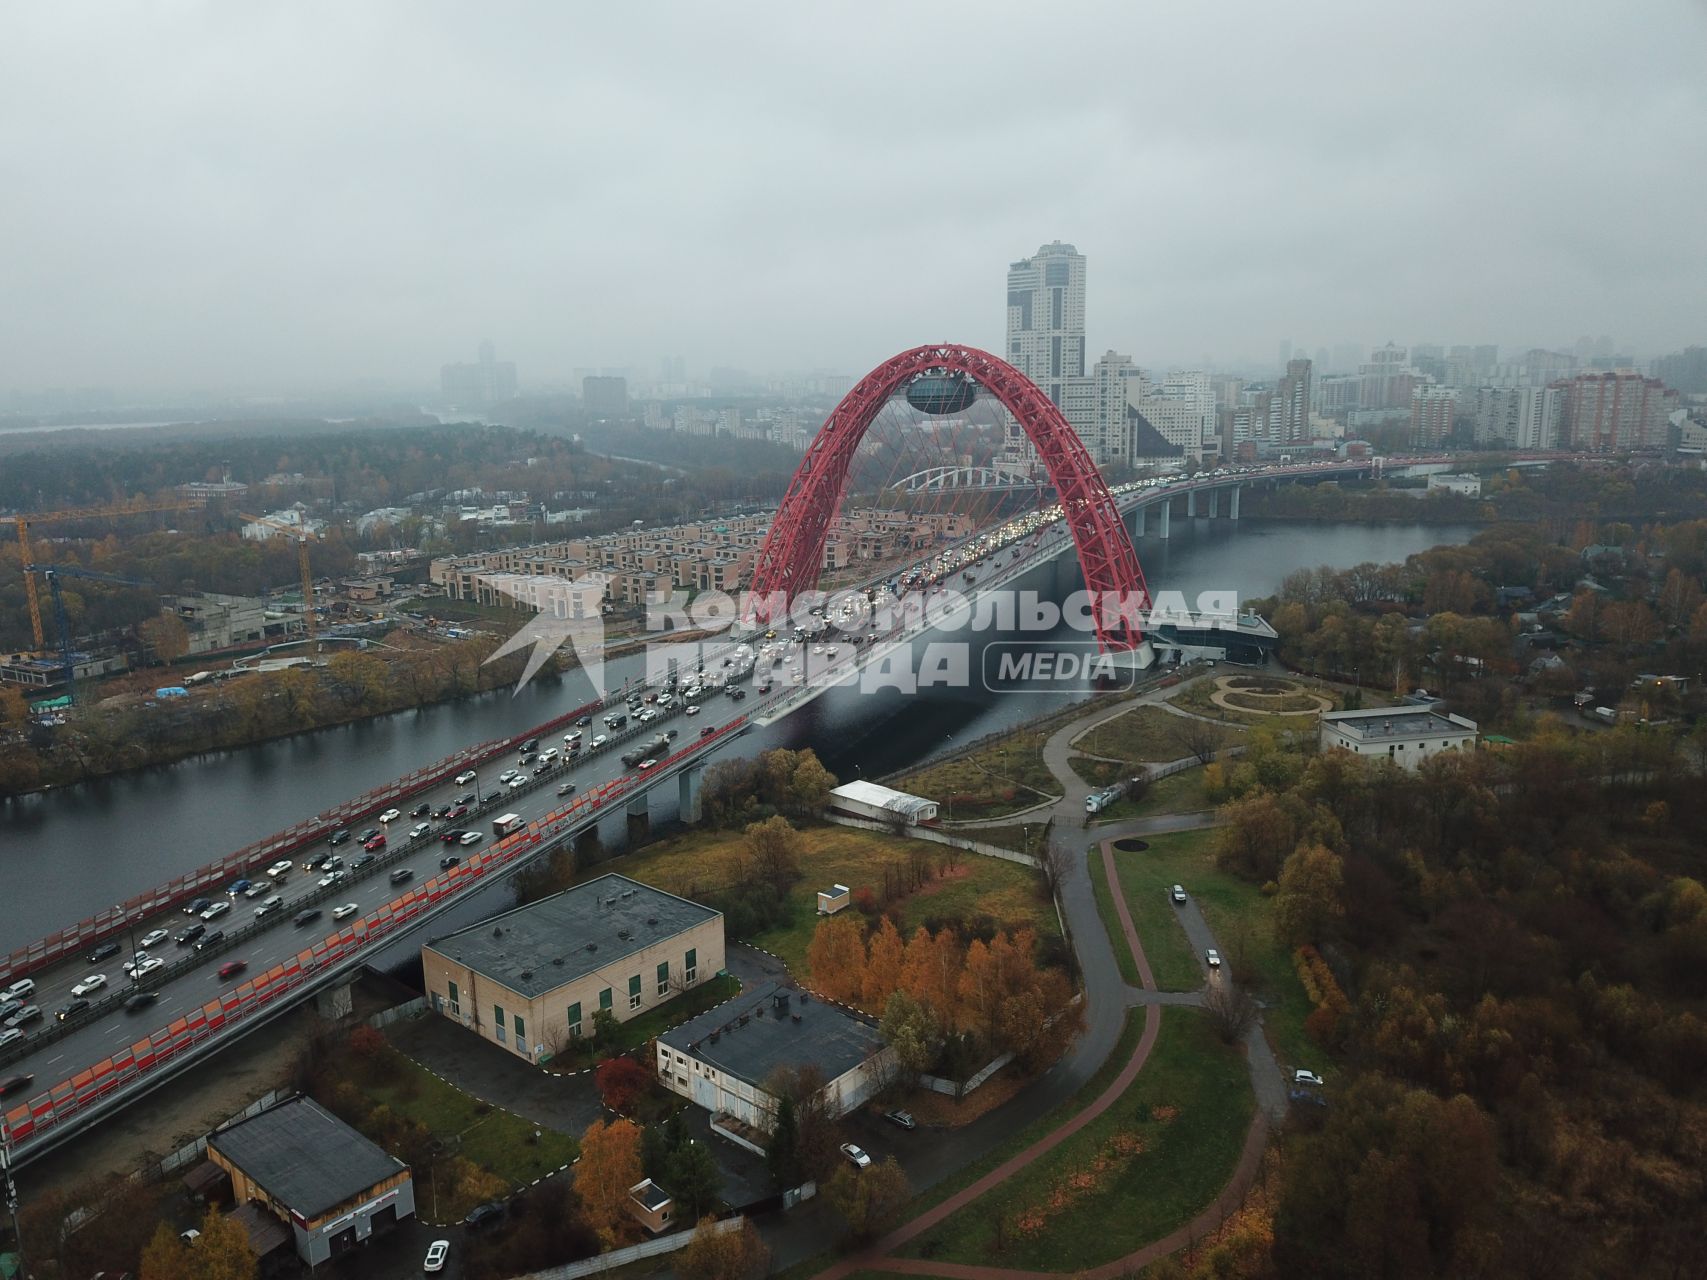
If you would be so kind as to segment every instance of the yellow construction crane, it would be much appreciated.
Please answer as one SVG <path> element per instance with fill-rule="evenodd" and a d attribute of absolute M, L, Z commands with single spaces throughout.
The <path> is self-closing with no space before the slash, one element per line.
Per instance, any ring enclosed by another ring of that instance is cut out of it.
<path fill-rule="evenodd" d="M 239 512 L 239 516 L 244 520 L 286 533 L 294 537 L 298 547 L 301 582 L 304 598 L 304 620 L 311 653 L 318 653 L 317 626 L 314 604 L 313 583 L 307 546 L 311 540 L 317 540 L 319 535 L 303 526 Z"/>
<path fill-rule="evenodd" d="M 14 521 L 24 575 L 25 591 L 35 647 L 38 652 L 44 647 L 44 632 L 38 591 L 34 574 L 27 569 L 35 562 L 28 531 L 31 526 L 85 519 L 105 519 L 135 514 L 176 511 L 198 508 L 206 503 L 201 497 L 181 497 L 97 507 L 15 515 L 6 518 Z"/>

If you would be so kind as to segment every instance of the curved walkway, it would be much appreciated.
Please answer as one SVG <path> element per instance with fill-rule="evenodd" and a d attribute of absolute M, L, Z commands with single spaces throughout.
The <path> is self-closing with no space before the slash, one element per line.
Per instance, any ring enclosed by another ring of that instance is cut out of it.
<path fill-rule="evenodd" d="M 1142 1007 L 1144 1024 L 1137 1047 L 1118 1075 L 1095 1100 L 1056 1129 L 955 1194 L 856 1253 L 848 1255 L 816 1275 L 813 1280 L 840 1280 L 862 1270 L 949 1277 L 959 1280 L 1060 1280 L 1055 1274 L 889 1256 L 1079 1132 L 1117 1102 L 1146 1063 L 1159 1033 L 1161 1004 L 1201 1004 L 1201 994 L 1159 992 L 1119 883 L 1112 842 L 1127 828 L 1156 823 L 1154 818 L 1116 824 L 1098 832 L 1102 865 L 1126 945 L 1136 965 L 1141 988 L 1131 989 L 1119 976 L 1111 942 L 1098 914 L 1086 859 L 1071 858 L 1059 889 L 1085 979 L 1088 1014 L 1093 1000 L 1106 1001 L 1114 996 L 1108 976 L 1112 970 L 1123 1008 Z M 1216 1200 L 1188 1223 L 1135 1252 L 1083 1273 L 1095 1280 L 1114 1280 L 1207 1236 L 1238 1208 L 1258 1172 L 1269 1129 L 1269 1114 L 1258 1072 L 1278 1074 L 1258 1026 L 1246 1038 L 1258 1104 L 1234 1173 Z M 1091 790 L 1068 766 L 1073 740 L 1088 726 L 1079 719 L 1054 732 L 1045 744 L 1043 759 L 1062 785 L 1061 817 L 1073 817 Z"/>

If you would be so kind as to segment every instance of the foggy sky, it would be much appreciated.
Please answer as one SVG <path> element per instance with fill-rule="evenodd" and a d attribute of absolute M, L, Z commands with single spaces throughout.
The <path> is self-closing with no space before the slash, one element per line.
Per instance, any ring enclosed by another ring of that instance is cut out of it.
<path fill-rule="evenodd" d="M 367 378 L 422 389 L 489 335 L 529 388 L 589 365 L 656 370 L 660 355 L 762 371 L 819 368 L 857 374 L 906 345 L 943 338 L 1001 349 L 1006 264 L 1059 237 L 1089 256 L 1089 350 L 1120 349 L 1146 364 L 1274 360 L 1277 343 L 1420 341 L 1558 345 L 1605 333 L 1644 356 L 1707 340 L 1707 9 L 1695 0 L 1634 0 L 1629 4 L 1083 4 L 471 4 L 469 3 L 28 4 L 0 12 L 0 389 L 55 386 L 302 388 Z"/>

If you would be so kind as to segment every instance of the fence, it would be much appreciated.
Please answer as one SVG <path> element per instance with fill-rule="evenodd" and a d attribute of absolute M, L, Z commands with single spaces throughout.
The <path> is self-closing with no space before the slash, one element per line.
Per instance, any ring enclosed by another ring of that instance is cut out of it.
<path fill-rule="evenodd" d="M 208 1138 L 204 1135 L 162 1159 L 153 1169 L 145 1171 L 144 1176 L 168 1177 L 182 1169 L 198 1163 L 205 1154 Z M 284 1091 L 272 1090 L 248 1105 L 241 1111 L 221 1122 L 220 1128 L 255 1116 L 288 1095 Z"/>
<path fill-rule="evenodd" d="M 571 1280 L 620 1267 L 632 1262 L 673 1252 L 686 1247 L 697 1233 L 694 1229 L 656 1238 L 578 1262 L 525 1275 L 515 1280 Z M 718 1235 L 740 1229 L 746 1220 L 742 1215 L 713 1222 L 708 1229 Z"/>
<path fill-rule="evenodd" d="M 1037 869 L 1043 865 L 1037 857 L 962 837 L 929 827 L 908 826 L 898 832 L 894 825 L 877 820 L 830 812 L 826 812 L 821 816 L 833 823 L 868 830 L 900 835 L 951 846 L 981 855 L 1010 861 Z"/>
<path fill-rule="evenodd" d="M 283 995 L 310 985 L 319 985 L 364 954 L 365 950 L 436 907 L 440 902 L 478 884 L 540 846 L 567 834 L 584 818 L 644 787 L 644 776 L 627 775 L 590 789 L 564 807 L 528 824 L 483 853 L 476 854 L 276 966 L 107 1059 L 81 1071 L 3 1115 L 14 1149 L 127 1087 L 224 1030 L 259 1013 Z M 659 763 L 664 771 L 746 729 L 746 717 L 739 717 L 711 735 L 696 740 Z"/>
<path fill-rule="evenodd" d="M 962 1097 L 978 1088 L 994 1074 L 1013 1060 L 1014 1054 L 1010 1051 L 999 1056 L 964 1082 L 958 1082 L 927 1074 L 919 1077 L 920 1085 L 933 1091 L 957 1098 Z"/>
<path fill-rule="evenodd" d="M 415 1017 L 427 1010 L 428 1002 L 425 997 L 417 997 L 406 1002 L 381 1011 L 367 1018 L 367 1025 L 376 1028 L 383 1028 L 398 1022 Z"/>

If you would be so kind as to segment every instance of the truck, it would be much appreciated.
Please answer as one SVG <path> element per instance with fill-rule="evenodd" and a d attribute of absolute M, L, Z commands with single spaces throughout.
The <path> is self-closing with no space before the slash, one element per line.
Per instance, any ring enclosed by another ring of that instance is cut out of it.
<path fill-rule="evenodd" d="M 625 767 L 633 768 L 647 758 L 662 759 L 668 752 L 670 740 L 668 735 L 660 733 L 645 745 L 634 748 L 620 756 Z"/>
<path fill-rule="evenodd" d="M 499 837 L 506 836 L 523 825 L 523 819 L 518 813 L 508 813 L 493 819 L 493 830 L 495 835 Z"/>
<path fill-rule="evenodd" d="M 1124 785 L 1117 784 L 1086 796 L 1085 807 L 1087 815 L 1094 815 L 1113 804 L 1126 794 L 1126 789 Z"/>

